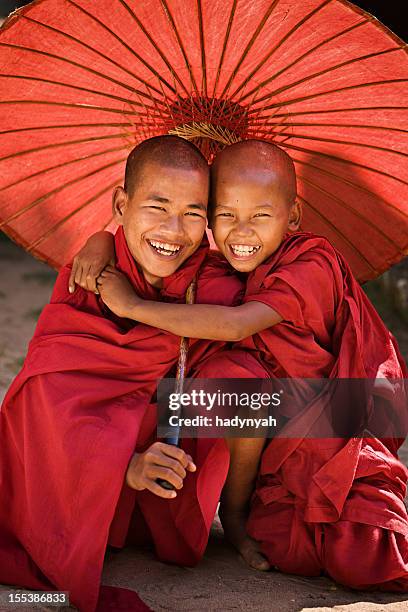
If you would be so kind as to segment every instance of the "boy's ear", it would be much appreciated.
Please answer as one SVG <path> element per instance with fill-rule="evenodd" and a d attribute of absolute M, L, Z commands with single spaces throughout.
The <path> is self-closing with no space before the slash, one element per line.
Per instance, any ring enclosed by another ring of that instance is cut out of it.
<path fill-rule="evenodd" d="M 300 226 L 302 218 L 302 208 L 299 202 L 295 201 L 291 208 L 289 218 L 288 229 L 291 231 L 297 231 Z"/>
<path fill-rule="evenodd" d="M 112 197 L 112 210 L 115 221 L 119 225 L 123 225 L 123 215 L 127 207 L 128 203 L 128 196 L 125 190 L 120 185 L 114 189 Z"/>

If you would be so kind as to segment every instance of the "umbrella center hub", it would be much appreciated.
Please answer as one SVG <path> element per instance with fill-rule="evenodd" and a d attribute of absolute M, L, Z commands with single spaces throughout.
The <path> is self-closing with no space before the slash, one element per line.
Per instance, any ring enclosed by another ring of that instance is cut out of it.
<path fill-rule="evenodd" d="M 186 98 L 179 98 L 169 106 L 169 111 L 173 124 L 168 130 L 169 134 L 176 135 L 192 142 L 197 145 L 209 160 L 223 147 L 242 140 L 247 132 L 248 125 L 247 108 L 228 100 L 220 100 L 215 98 L 195 97 Z"/>

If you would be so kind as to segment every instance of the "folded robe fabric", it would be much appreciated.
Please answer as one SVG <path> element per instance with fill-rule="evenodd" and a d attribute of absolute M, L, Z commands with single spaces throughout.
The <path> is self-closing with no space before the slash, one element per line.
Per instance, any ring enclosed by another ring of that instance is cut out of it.
<path fill-rule="evenodd" d="M 263 455 L 248 525 L 249 533 L 262 543 L 262 548 L 272 564 L 283 571 L 305 575 L 318 575 L 323 569 L 339 582 L 355 588 L 380 588 L 386 590 L 408 590 L 408 518 L 404 503 L 408 470 L 397 458 L 397 450 L 403 440 L 388 431 L 383 438 L 313 438 L 307 435 L 307 424 L 319 417 L 313 404 L 301 414 L 291 416 L 278 437 L 270 441 Z M 325 238 L 300 232 L 286 237 L 279 249 L 248 278 L 244 301 L 259 301 L 270 306 L 283 317 L 281 323 L 239 343 L 236 347 L 248 350 L 265 364 L 271 377 L 294 378 L 376 378 L 401 379 L 407 377 L 407 370 L 394 339 L 354 278 L 346 262 Z M 399 423 L 406 422 L 408 407 L 406 399 L 400 406 Z M 304 426 L 305 437 L 295 437 L 293 431 L 299 431 L 300 418 Z M 380 400 L 373 410 L 383 409 Z"/>
<path fill-rule="evenodd" d="M 177 363 L 180 338 L 157 329 L 118 318 L 108 311 L 99 297 L 78 287 L 72 296 L 67 291 L 70 268 L 65 266 L 59 274 L 50 303 L 42 312 L 22 370 L 8 390 L 0 415 L 0 582 L 41 589 L 53 588 L 69 591 L 72 603 L 86 612 L 94 610 L 97 603 L 101 571 L 108 538 L 116 545 L 124 542 L 134 506 L 135 493 L 124 484 L 126 468 L 135 449 L 144 449 L 155 437 L 155 406 L 149 404 L 158 382 Z M 167 561 L 189 564 L 197 562 L 204 549 L 220 492 L 228 469 L 229 456 L 224 440 L 196 442 L 186 440 L 186 449 L 196 458 L 197 474 L 188 474 L 182 492 L 173 500 L 162 500 L 147 492 L 142 492 L 140 506 L 145 514 L 160 557 Z M 207 239 L 176 273 L 166 279 L 160 292 L 145 281 L 127 247 L 123 232 L 120 228 L 115 237 L 118 268 L 125 273 L 139 295 L 148 299 L 184 302 L 185 290 L 197 274 L 197 302 L 233 305 L 242 297 L 241 284 L 217 255 L 209 254 Z M 223 343 L 191 341 L 188 367 L 196 367 L 202 359 L 222 349 Z"/>

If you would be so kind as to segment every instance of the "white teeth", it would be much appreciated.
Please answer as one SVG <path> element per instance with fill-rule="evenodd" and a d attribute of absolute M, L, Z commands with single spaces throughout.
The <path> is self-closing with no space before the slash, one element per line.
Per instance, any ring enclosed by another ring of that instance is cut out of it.
<path fill-rule="evenodd" d="M 243 257 L 251 255 L 255 253 L 260 249 L 260 245 L 256 246 L 242 245 L 230 245 L 232 250 L 235 255 Z"/>
<path fill-rule="evenodd" d="M 180 250 L 181 246 L 179 245 L 174 245 L 167 243 L 163 243 L 155 241 L 149 240 L 150 245 L 154 247 L 160 254 L 170 256 L 176 253 Z"/>

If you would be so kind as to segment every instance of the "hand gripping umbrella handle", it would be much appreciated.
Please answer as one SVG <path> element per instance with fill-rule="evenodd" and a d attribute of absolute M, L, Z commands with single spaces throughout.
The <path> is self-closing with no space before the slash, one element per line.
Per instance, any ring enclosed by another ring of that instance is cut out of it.
<path fill-rule="evenodd" d="M 183 387 L 184 383 L 189 344 L 189 339 L 185 337 L 181 337 L 180 344 L 175 386 L 175 393 L 180 394 L 183 392 Z M 194 304 L 195 300 L 196 286 L 196 278 L 194 278 L 187 289 L 185 302 L 188 304 Z M 174 430 L 173 435 L 166 438 L 166 443 L 177 446 L 179 442 L 179 429 L 177 426 Z M 158 478 L 156 481 L 161 487 L 167 490 L 174 490 L 174 486 L 166 480 Z"/>

